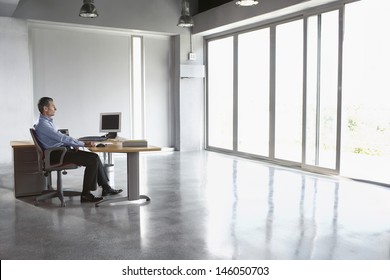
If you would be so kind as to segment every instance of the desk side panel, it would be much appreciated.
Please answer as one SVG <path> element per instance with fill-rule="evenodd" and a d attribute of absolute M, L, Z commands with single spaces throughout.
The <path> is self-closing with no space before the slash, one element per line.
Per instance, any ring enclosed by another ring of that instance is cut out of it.
<path fill-rule="evenodd" d="M 15 197 L 21 197 L 26 196 L 37 195 L 41 193 L 46 187 L 46 179 L 42 172 L 41 173 L 38 169 L 37 153 L 34 146 L 13 146 L 14 168 L 14 189 Z"/>

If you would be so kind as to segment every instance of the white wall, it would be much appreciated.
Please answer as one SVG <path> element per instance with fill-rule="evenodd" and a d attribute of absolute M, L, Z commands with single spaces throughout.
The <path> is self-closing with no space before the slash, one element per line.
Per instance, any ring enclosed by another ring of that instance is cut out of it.
<path fill-rule="evenodd" d="M 58 128 L 68 128 L 72 136 L 77 137 L 88 135 L 99 135 L 99 116 L 101 112 L 122 112 L 122 137 L 129 137 L 130 133 L 129 116 L 130 97 L 129 50 L 129 36 L 113 34 L 106 32 L 94 32 L 71 27 L 51 26 L 47 24 L 32 24 L 30 34 L 32 54 L 34 93 L 34 105 L 43 96 L 53 97 L 57 108 L 55 123 Z M 39 116 L 37 108 L 34 115 Z"/>
<path fill-rule="evenodd" d="M 99 17 L 94 19 L 83 19 L 78 16 L 78 11 L 81 6 L 80 0 L 21 0 L 13 16 L 19 18 L 85 25 L 97 28 L 102 27 L 112 27 L 130 31 L 135 30 L 172 35 L 180 40 L 174 40 L 171 50 L 174 55 L 170 58 L 169 71 L 157 73 L 156 78 L 166 79 L 168 74 L 173 81 L 169 88 L 170 102 L 169 108 L 160 106 L 158 102 L 150 103 L 151 107 L 146 108 L 147 111 L 160 110 L 168 110 L 170 117 L 174 118 L 174 123 L 167 129 L 161 126 L 160 131 L 165 130 L 170 136 L 169 143 L 180 150 L 198 150 L 202 147 L 203 135 L 198 132 L 203 132 L 203 79 L 193 79 L 182 82 L 179 77 L 179 64 L 188 63 L 187 56 L 189 49 L 189 29 L 181 28 L 176 26 L 181 10 L 181 0 L 166 0 L 130 1 L 126 0 L 104 1 L 94 1 L 99 13 Z M 73 132 L 79 134 L 77 130 L 66 122 L 62 123 L 61 111 L 67 103 L 63 103 L 60 96 L 57 122 L 59 126 L 67 126 Z M 161 94 L 158 94 L 158 84 L 147 84 L 146 89 L 149 96 L 153 95 L 157 98 L 161 98 Z M 157 130 L 149 129 L 146 133 L 148 138 L 155 137 Z M 158 113 L 146 119 L 147 124 L 158 118 Z M 199 59 L 196 63 L 203 64 L 201 60 L 201 54 L 197 54 Z M 158 45 L 149 45 L 158 51 L 160 50 Z M 180 110 L 180 105 L 185 105 L 184 110 Z M 36 92 L 36 95 L 42 95 L 42 92 Z M 40 89 L 46 86 L 38 85 Z M 145 74 L 149 75 L 147 69 Z M 64 86 L 69 88 L 70 84 Z M 51 52 L 55 50 L 45 50 Z M 90 73 L 85 74 L 90 77 Z"/>
<path fill-rule="evenodd" d="M 204 88 L 205 78 L 182 78 L 180 82 L 180 94 L 179 98 L 180 110 L 180 129 L 179 133 L 180 137 L 180 151 L 194 151 L 203 149 L 204 143 Z M 196 60 L 192 61 L 188 60 L 188 53 L 191 51 L 189 45 L 190 35 L 189 33 L 181 36 L 181 45 L 183 46 L 181 54 L 181 64 L 200 65 L 204 65 L 203 52 L 203 38 L 199 36 L 192 36 L 192 50 L 196 55 Z"/>
<path fill-rule="evenodd" d="M 161 127 L 160 131 L 164 130 L 171 136 L 170 143 L 180 150 L 198 150 L 202 147 L 203 135 L 198 133 L 203 131 L 203 124 L 201 120 L 203 103 L 203 79 L 194 79 L 180 82 L 179 75 L 179 65 L 187 62 L 187 56 L 189 48 L 189 32 L 187 28 L 177 27 L 177 22 L 181 12 L 181 0 L 139 0 L 135 1 L 123 0 L 108 1 L 100 0 L 95 0 L 95 5 L 100 16 L 94 19 L 83 19 L 78 16 L 78 12 L 81 6 L 81 0 L 21 0 L 14 14 L 15 17 L 45 21 L 76 24 L 97 27 L 109 27 L 166 34 L 174 36 L 174 38 L 183 37 L 171 44 L 171 50 L 174 54 L 169 65 L 169 71 L 157 73 L 156 78 L 166 79 L 167 73 L 173 81 L 169 89 L 171 105 L 168 110 L 170 115 L 174 119 L 174 123 L 166 131 L 166 127 Z M 159 84 L 146 84 L 146 89 L 149 96 L 154 95 L 157 99 L 162 97 L 157 93 Z M 159 111 L 167 109 L 155 103 L 148 107 L 147 111 L 155 110 Z M 148 138 L 154 137 L 157 131 L 149 129 L 146 133 Z M 147 123 L 158 118 L 158 114 L 148 116 Z M 188 104 L 184 110 L 180 110 L 180 101 L 184 104 Z M 191 0 L 191 9 L 196 9 L 196 4 Z M 149 45 L 158 51 L 160 51 L 158 45 Z M 200 59 L 196 63 L 204 64 Z M 198 54 L 199 59 L 202 55 Z"/>
<path fill-rule="evenodd" d="M 32 87 L 30 71 L 30 65 L 28 49 L 28 32 L 27 25 L 25 21 L 4 17 L 0 17 L 0 96 L 1 100 L 0 105 L 0 122 L 1 126 L 0 143 L 0 164 L 12 161 L 12 151 L 10 144 L 10 140 L 22 140 L 31 138 L 29 131 L 33 120 L 32 93 Z"/>
<path fill-rule="evenodd" d="M 55 121 L 57 128 L 68 128 L 72 136 L 77 137 L 88 135 L 99 135 L 99 116 L 101 112 L 122 112 L 122 130 L 119 135 L 126 138 L 131 138 L 132 123 L 131 102 L 131 33 L 110 29 L 85 28 L 73 25 L 54 25 L 42 22 L 31 23 L 30 39 L 31 43 L 34 79 L 34 103 L 43 96 L 49 96 L 54 99 L 57 107 Z M 146 34 L 144 38 L 145 62 L 145 100 L 146 138 L 151 144 L 164 147 L 173 146 L 170 130 L 173 121 L 170 115 L 171 90 L 170 57 L 170 36 Z M 38 116 L 38 110 L 34 115 Z"/>

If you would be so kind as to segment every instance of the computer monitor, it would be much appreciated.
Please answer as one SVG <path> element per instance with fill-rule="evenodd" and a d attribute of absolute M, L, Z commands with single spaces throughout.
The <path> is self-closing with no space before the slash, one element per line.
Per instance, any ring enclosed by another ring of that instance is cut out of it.
<path fill-rule="evenodd" d="M 107 137 L 110 138 L 114 138 L 117 136 L 117 132 L 121 132 L 121 112 L 116 112 L 112 113 L 101 113 L 100 116 L 100 132 L 107 133 Z"/>

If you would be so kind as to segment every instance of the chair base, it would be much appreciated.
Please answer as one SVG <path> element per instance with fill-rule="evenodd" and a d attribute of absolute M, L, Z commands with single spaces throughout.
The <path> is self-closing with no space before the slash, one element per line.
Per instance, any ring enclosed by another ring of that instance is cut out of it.
<path fill-rule="evenodd" d="M 64 197 L 81 196 L 81 192 L 79 191 L 73 191 L 69 190 L 64 191 L 61 193 L 56 190 L 49 190 L 45 191 L 40 195 L 36 197 L 35 196 L 34 205 L 37 206 L 38 206 L 39 202 L 45 200 L 58 197 L 60 199 L 61 203 L 61 207 L 65 207 L 66 205 L 64 198 Z"/>
<path fill-rule="evenodd" d="M 81 196 L 81 192 L 79 191 L 63 190 L 62 179 L 62 174 L 65 170 L 56 170 L 57 172 L 57 189 L 53 189 L 52 185 L 51 184 L 51 174 L 52 173 L 48 172 L 46 184 L 48 189 L 44 191 L 41 195 L 37 196 L 34 201 L 34 205 L 37 206 L 39 203 L 39 201 L 57 197 L 60 199 L 62 208 L 63 207 L 67 206 L 66 205 L 64 198 L 64 197 L 77 196 Z"/>

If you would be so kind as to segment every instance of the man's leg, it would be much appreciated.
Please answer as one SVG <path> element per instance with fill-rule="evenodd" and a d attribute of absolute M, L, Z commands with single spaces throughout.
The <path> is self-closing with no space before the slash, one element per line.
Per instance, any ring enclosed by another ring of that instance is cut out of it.
<path fill-rule="evenodd" d="M 86 194 L 97 189 L 97 179 L 99 171 L 99 167 L 100 159 L 98 155 L 94 153 L 78 150 L 68 150 L 64 157 L 64 162 L 73 163 L 77 165 L 83 166 L 85 167 L 83 183 L 83 193 Z"/>
<path fill-rule="evenodd" d="M 100 159 L 99 158 L 98 169 L 98 174 L 97 181 L 99 186 L 102 186 L 103 190 L 102 192 L 102 196 L 113 195 L 115 195 L 120 193 L 124 190 L 120 189 L 113 189 L 109 184 L 109 178 L 103 165 Z"/>
<path fill-rule="evenodd" d="M 100 159 L 100 157 L 98 161 L 98 166 L 97 181 L 98 185 L 103 187 L 104 188 L 110 188 L 109 183 L 109 178 L 103 165 Z"/>
<path fill-rule="evenodd" d="M 69 162 L 86 167 L 85 169 L 83 185 L 83 194 L 90 194 L 91 191 L 95 191 L 97 189 L 97 185 L 102 186 L 103 190 L 102 194 L 103 196 L 110 195 L 114 195 L 122 192 L 122 188 L 117 190 L 112 188 L 109 184 L 109 179 L 107 174 L 101 161 L 99 156 L 95 153 L 83 151 L 69 150 L 65 155 L 64 162 Z"/>

